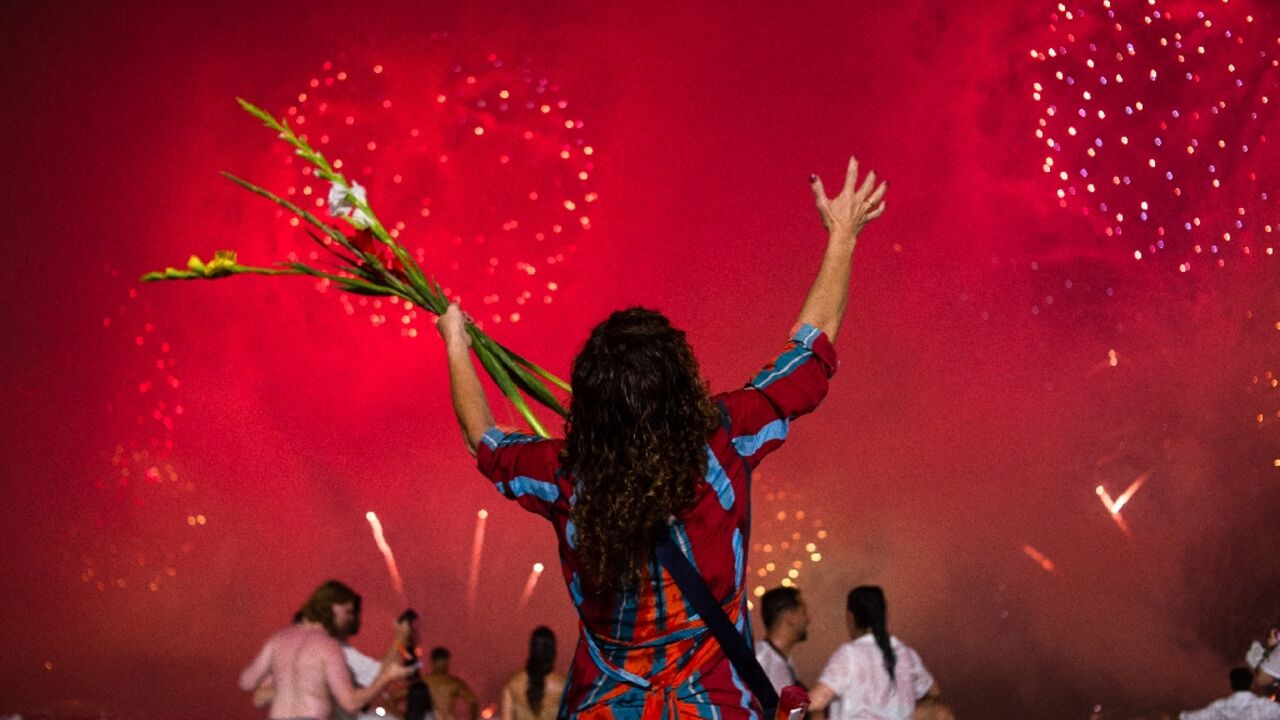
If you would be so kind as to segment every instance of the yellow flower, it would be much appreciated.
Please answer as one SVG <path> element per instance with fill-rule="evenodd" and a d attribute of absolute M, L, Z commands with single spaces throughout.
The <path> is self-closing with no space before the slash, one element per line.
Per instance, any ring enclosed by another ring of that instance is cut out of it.
<path fill-rule="evenodd" d="M 211 279 L 222 277 L 233 274 L 237 266 L 237 256 L 235 251 L 227 250 L 220 250 L 215 252 L 214 258 L 207 264 L 200 260 L 199 256 L 193 255 L 188 260 L 187 267 L 191 274 Z"/>

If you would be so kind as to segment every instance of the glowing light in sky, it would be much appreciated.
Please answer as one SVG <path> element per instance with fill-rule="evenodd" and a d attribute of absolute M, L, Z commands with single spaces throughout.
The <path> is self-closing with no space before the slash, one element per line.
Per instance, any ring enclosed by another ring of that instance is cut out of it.
<path fill-rule="evenodd" d="M 474 614 L 477 596 L 478 583 L 485 533 L 485 526 L 488 513 L 486 509 L 481 509 L 477 513 L 467 586 L 467 604 L 469 617 Z"/>
<path fill-rule="evenodd" d="M 377 516 L 373 511 L 368 511 L 365 516 L 371 526 L 375 542 L 378 548 L 383 555 L 395 589 L 402 602 L 405 601 L 403 583 L 392 551 L 385 538 L 381 524 Z"/>
<path fill-rule="evenodd" d="M 533 564 L 532 568 L 521 595 L 518 605 L 518 609 L 524 609 L 527 605 L 531 597 L 544 568 L 542 563 L 538 562 Z"/>
<path fill-rule="evenodd" d="M 1119 513 L 1130 500 L 1147 479 L 1149 474 L 1145 473 L 1132 482 L 1122 494 L 1113 500 L 1104 487 L 1099 484 L 1094 490 L 1120 529 L 1127 535 L 1131 535 L 1131 531 L 1127 523 Z"/>

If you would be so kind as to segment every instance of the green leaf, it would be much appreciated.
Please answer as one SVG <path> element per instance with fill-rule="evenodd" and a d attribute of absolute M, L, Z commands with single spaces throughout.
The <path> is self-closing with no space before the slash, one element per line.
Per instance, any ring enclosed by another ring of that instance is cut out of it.
<path fill-rule="evenodd" d="M 518 390 L 500 361 L 492 355 L 490 351 L 482 345 L 478 346 L 473 344 L 473 348 L 478 358 L 507 398 L 516 408 L 536 433 L 544 437 L 551 437 L 546 430 L 533 414 L 521 396 Z"/>
<path fill-rule="evenodd" d="M 509 355 L 513 359 L 519 364 L 540 376 L 550 381 L 558 387 L 567 392 L 573 392 L 570 384 L 556 375 L 535 364 L 512 351 L 506 350 Z"/>
<path fill-rule="evenodd" d="M 477 329 L 473 335 L 473 345 L 477 343 L 484 345 L 503 365 L 508 372 L 513 376 L 513 380 L 529 395 L 543 405 L 554 411 L 563 417 L 567 416 L 567 411 L 560 402 L 544 383 L 512 359 L 510 352 Z"/>

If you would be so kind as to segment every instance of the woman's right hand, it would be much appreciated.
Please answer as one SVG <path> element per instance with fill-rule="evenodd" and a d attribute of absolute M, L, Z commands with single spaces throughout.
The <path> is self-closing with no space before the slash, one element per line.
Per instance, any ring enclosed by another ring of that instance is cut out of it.
<path fill-rule="evenodd" d="M 460 342 L 469 347 L 471 343 L 470 338 L 466 331 L 466 326 L 469 320 L 456 303 L 450 303 L 444 314 L 438 316 L 435 322 L 437 329 L 447 346 Z"/>
<path fill-rule="evenodd" d="M 868 173 L 861 185 L 857 185 L 858 163 L 855 157 L 850 157 L 844 185 L 836 198 L 828 198 L 821 179 L 814 175 L 809 178 L 822 221 L 833 241 L 852 244 L 866 224 L 882 215 L 885 209 L 884 197 L 887 189 L 887 182 L 877 184 L 875 171 Z"/>

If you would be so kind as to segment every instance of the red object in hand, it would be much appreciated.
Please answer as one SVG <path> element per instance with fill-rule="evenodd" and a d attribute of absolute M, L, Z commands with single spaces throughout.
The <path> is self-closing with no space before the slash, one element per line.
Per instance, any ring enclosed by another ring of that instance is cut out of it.
<path fill-rule="evenodd" d="M 799 710 L 798 716 L 803 717 L 809 705 L 809 697 L 806 690 L 798 685 L 791 685 L 784 688 L 781 692 L 776 717 L 780 720 L 787 720 L 795 710 Z"/>

